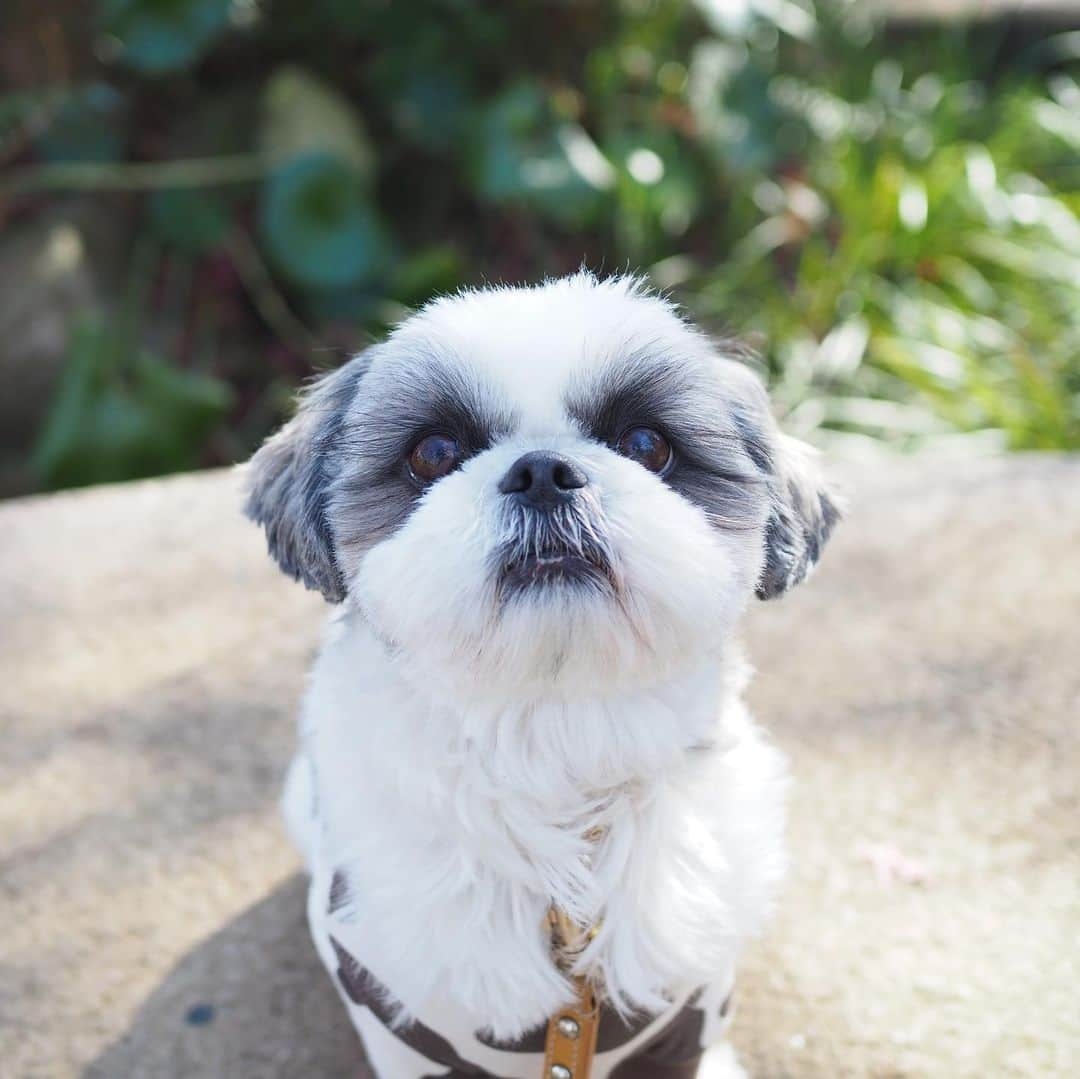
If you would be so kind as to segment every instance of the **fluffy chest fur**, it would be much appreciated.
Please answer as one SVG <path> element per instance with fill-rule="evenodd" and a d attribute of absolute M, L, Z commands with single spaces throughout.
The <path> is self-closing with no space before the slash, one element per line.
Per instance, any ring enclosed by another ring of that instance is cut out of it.
<path fill-rule="evenodd" d="M 292 827 L 316 874 L 337 876 L 342 941 L 390 989 L 405 1021 L 447 995 L 498 1038 L 519 1037 L 572 997 L 569 985 L 550 960 L 545 914 L 551 901 L 599 931 L 581 958 L 581 971 L 598 980 L 615 1008 L 656 1011 L 694 987 L 729 978 L 739 941 L 761 918 L 781 871 L 782 766 L 776 753 L 759 738 L 738 698 L 740 664 L 715 658 L 647 691 L 497 705 L 479 692 L 466 704 L 449 705 L 426 691 L 403 660 L 391 658 L 355 612 L 334 624 L 314 673 L 304 712 L 302 751 L 287 806 Z"/>
<path fill-rule="evenodd" d="M 545 919 L 551 903 L 597 931 L 575 965 L 621 1014 L 665 1012 L 705 987 L 727 994 L 738 945 L 764 915 L 781 869 L 781 764 L 749 720 L 739 697 L 743 676 L 731 634 L 750 599 L 777 597 L 807 576 L 838 516 L 810 453 L 777 430 L 762 386 L 729 347 L 715 345 L 638 280 L 579 274 L 532 288 L 484 289 L 434 301 L 374 346 L 316 383 L 293 420 L 253 458 L 249 505 L 282 568 L 341 607 L 313 673 L 287 799 L 290 824 L 311 868 L 316 946 L 354 1006 L 366 1015 L 374 992 L 385 1015 L 417 1028 L 459 1014 L 457 1029 L 513 1040 L 571 999 L 571 985 L 552 961 Z M 407 1073 L 390 1061 L 380 1071 L 397 1079 Z M 367 1042 L 394 1037 L 383 1029 L 364 1032 Z"/>

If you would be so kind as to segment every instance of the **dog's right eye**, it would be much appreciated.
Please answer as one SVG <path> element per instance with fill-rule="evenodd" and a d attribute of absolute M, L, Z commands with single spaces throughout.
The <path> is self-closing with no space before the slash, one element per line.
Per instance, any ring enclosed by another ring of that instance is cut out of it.
<path fill-rule="evenodd" d="M 618 441 L 616 448 L 619 453 L 637 462 L 650 471 L 661 475 L 665 473 L 672 460 L 672 452 L 670 444 L 664 436 L 654 429 L 645 427 L 634 427 L 625 432 Z"/>
<path fill-rule="evenodd" d="M 422 484 L 429 484 L 451 472 L 460 463 L 462 456 L 460 444 L 450 436 L 442 434 L 432 434 L 421 439 L 413 448 L 408 457 L 408 467 L 413 477 Z"/>

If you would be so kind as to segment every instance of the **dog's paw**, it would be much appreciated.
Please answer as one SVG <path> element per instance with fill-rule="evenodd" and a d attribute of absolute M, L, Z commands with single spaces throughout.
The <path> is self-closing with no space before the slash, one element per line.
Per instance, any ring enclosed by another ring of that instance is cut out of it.
<path fill-rule="evenodd" d="M 751 1079 L 750 1075 L 743 1067 L 739 1061 L 734 1047 L 729 1043 L 725 1042 L 707 1051 L 700 1064 L 696 1079 Z"/>

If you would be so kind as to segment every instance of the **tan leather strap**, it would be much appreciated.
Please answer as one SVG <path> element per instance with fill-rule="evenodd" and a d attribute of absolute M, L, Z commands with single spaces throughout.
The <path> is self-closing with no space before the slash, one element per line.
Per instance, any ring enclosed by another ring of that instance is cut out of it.
<path fill-rule="evenodd" d="M 561 1010 L 549 1020 L 546 1035 L 543 1079 L 590 1079 L 596 1048 L 599 1008 L 594 992 L 584 979 L 574 979 L 579 994 L 574 1005 Z"/>
<path fill-rule="evenodd" d="M 596 1048 L 600 1007 L 595 991 L 582 976 L 572 976 L 577 995 L 574 1004 L 561 1010 L 549 1019 L 546 1035 L 543 1079 L 590 1079 Z M 588 929 L 577 923 L 553 903 L 548 911 L 548 924 L 553 962 L 569 977 L 576 960 L 599 931 L 599 922 Z M 593 828 L 584 835 L 593 845 L 604 836 L 604 828 Z"/>

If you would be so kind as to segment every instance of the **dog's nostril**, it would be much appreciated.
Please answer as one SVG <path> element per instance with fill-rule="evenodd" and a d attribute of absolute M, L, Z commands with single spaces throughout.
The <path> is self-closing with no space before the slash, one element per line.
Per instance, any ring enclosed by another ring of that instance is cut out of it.
<path fill-rule="evenodd" d="M 526 492 L 532 485 L 532 473 L 528 467 L 522 467 L 518 461 L 506 474 L 499 483 L 498 488 L 500 492 L 505 494 Z"/>
<path fill-rule="evenodd" d="M 552 474 L 555 485 L 563 490 L 572 490 L 585 486 L 587 478 L 580 470 L 568 462 L 560 460 L 556 463 Z"/>
<path fill-rule="evenodd" d="M 572 492 L 587 485 L 588 477 L 576 463 L 560 454 L 544 451 L 536 451 L 524 455 L 513 464 L 498 484 L 500 493 L 518 495 L 522 501 L 537 507 L 546 508 L 568 501 L 572 496 Z"/>

